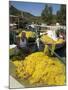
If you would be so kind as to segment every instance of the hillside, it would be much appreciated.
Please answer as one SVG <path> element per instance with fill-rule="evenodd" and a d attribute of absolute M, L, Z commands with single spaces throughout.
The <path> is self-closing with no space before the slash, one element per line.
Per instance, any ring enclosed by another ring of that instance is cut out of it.
<path fill-rule="evenodd" d="M 22 11 L 21 11 L 17 9 L 13 6 L 11 5 L 9 9 L 9 14 L 12 15 L 19 16 L 20 17 L 24 17 L 24 19 L 30 22 L 35 21 L 33 22 L 37 22 L 39 20 L 38 17 L 35 16 L 28 12 Z"/>
<path fill-rule="evenodd" d="M 13 6 L 11 5 L 9 8 L 9 14 L 11 15 L 20 16 L 21 12 Z"/>

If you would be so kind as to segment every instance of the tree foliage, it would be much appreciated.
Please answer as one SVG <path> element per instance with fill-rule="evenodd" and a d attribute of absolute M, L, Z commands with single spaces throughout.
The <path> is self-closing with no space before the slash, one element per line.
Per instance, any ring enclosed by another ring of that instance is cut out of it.
<path fill-rule="evenodd" d="M 66 25 L 66 5 L 61 5 L 60 9 L 57 13 L 57 22 L 58 22 L 63 25 Z"/>
<path fill-rule="evenodd" d="M 43 20 L 44 23 L 51 24 L 52 22 L 52 15 L 53 17 L 52 12 L 52 7 L 47 4 L 46 3 L 44 10 L 42 12 L 41 16 Z"/>
<path fill-rule="evenodd" d="M 52 24 L 56 24 L 57 22 L 63 25 L 67 24 L 66 23 L 66 5 L 60 5 L 60 10 L 56 12 L 58 13 L 54 14 L 53 13 L 53 9 L 51 5 L 47 4 L 46 4 L 41 14 L 41 16 L 35 16 L 28 12 L 18 10 L 18 9 L 11 5 L 9 9 L 9 14 L 12 15 L 19 16 L 20 17 L 19 22 L 21 23 L 19 23 L 21 27 L 23 24 L 24 23 L 29 23 L 33 22 L 41 24 L 41 23 Z M 12 20 L 14 22 L 18 23 L 18 22 L 14 17 L 13 19 L 11 18 L 10 22 Z M 22 18 L 22 14 L 23 16 L 25 18 Z"/>

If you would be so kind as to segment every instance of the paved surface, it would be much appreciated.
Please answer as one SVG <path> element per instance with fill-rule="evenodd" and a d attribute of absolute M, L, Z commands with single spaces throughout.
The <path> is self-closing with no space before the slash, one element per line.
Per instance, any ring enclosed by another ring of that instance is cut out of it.
<path fill-rule="evenodd" d="M 10 77 L 10 88 L 24 88 L 24 86 L 22 85 L 15 79 L 11 76 Z"/>

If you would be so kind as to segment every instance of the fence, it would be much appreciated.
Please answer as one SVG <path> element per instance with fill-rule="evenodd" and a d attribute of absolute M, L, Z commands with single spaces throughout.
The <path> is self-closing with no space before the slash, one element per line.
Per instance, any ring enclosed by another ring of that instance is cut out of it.
<path fill-rule="evenodd" d="M 51 30 L 55 30 L 62 29 L 66 30 L 66 26 L 54 25 L 56 26 L 41 26 L 41 30 L 45 31 L 44 30 L 46 29 Z M 44 28 L 44 29 L 43 30 L 43 28 Z"/>

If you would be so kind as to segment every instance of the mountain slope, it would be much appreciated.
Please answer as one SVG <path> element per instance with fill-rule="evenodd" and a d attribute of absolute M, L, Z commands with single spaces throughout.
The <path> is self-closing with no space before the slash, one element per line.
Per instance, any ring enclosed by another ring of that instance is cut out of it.
<path fill-rule="evenodd" d="M 9 9 L 9 14 L 12 15 L 23 17 L 25 18 L 23 19 L 29 22 L 40 22 L 41 18 L 42 17 L 35 16 L 28 12 L 18 10 L 18 9 L 11 5 Z"/>

